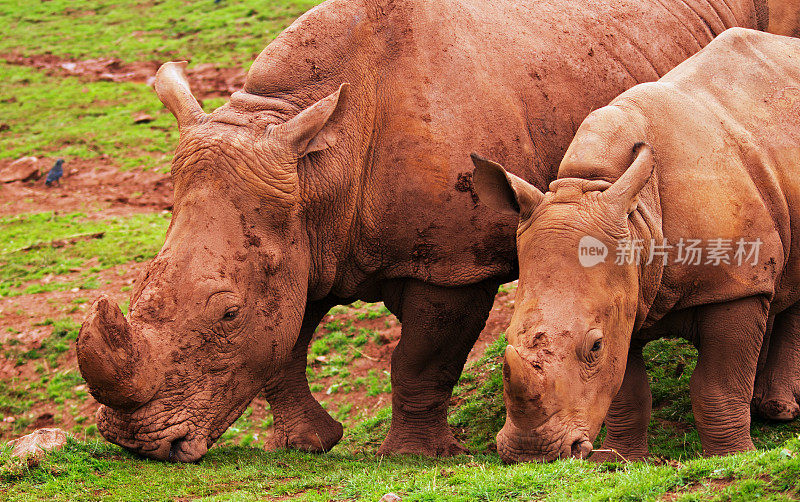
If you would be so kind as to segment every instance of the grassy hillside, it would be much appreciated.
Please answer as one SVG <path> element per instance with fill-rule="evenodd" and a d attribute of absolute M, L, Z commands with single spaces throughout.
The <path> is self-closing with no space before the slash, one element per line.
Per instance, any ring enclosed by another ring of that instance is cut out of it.
<path fill-rule="evenodd" d="M 42 173 L 58 158 L 65 158 L 65 175 L 60 184 L 48 189 L 41 178 L 0 185 L 0 444 L 40 427 L 61 427 L 73 435 L 67 447 L 33 469 L 11 458 L 8 446 L 0 448 L 0 497 L 4 500 L 377 500 L 386 492 L 396 492 L 406 501 L 461 500 L 793 500 L 800 497 L 800 422 L 777 425 L 754 420 L 751 431 L 758 451 L 721 458 L 702 459 L 689 401 L 688 383 L 697 353 L 688 343 L 667 339 L 649 344 L 645 354 L 653 389 L 654 411 L 650 427 L 652 458 L 645 462 L 605 464 L 568 460 L 548 464 L 502 465 L 495 451 L 495 437 L 504 420 L 500 356 L 506 343 L 502 334 L 513 307 L 515 285 L 505 285 L 454 395 L 448 421 L 472 454 L 450 459 L 378 458 L 374 455 L 389 426 L 391 386 L 388 372 L 390 355 L 399 338 L 399 323 L 382 304 L 357 303 L 334 308 L 321 323 L 309 353 L 307 374 L 313 394 L 346 429 L 342 442 L 326 455 L 263 451 L 264 438 L 271 433 L 272 420 L 266 400 L 259 395 L 200 463 L 175 465 L 140 459 L 101 439 L 95 424 L 96 404 L 77 370 L 74 341 L 89 304 L 102 292 L 127 309 L 128 296 L 146 262 L 159 251 L 171 214 L 169 161 L 178 136 L 174 121 L 147 85 L 147 79 L 164 60 L 189 59 L 189 77 L 207 112 L 222 104 L 258 52 L 296 17 L 319 2 L 311 0 L 87 1 L 50 0 L 39 2 L 0 1 L 0 171 L 21 155 L 37 155 Z"/>

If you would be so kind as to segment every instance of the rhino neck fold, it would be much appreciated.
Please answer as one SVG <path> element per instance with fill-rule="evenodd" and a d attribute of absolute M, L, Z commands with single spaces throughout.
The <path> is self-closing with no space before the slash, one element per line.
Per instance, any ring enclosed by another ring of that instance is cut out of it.
<path fill-rule="evenodd" d="M 358 106 L 358 110 L 349 110 L 344 117 L 346 136 L 328 153 L 301 159 L 298 165 L 298 172 L 300 179 L 300 195 L 303 207 L 303 227 L 307 237 L 310 256 L 309 285 L 309 300 L 317 300 L 332 294 L 343 297 L 353 296 L 367 273 L 353 264 L 364 262 L 358 256 L 365 218 L 369 221 L 369 201 L 374 205 L 379 194 L 368 171 L 364 169 L 372 155 L 375 115 L 374 100 L 366 99 L 367 106 Z"/>
<path fill-rule="evenodd" d="M 640 329 L 646 320 L 650 323 L 651 310 L 661 285 L 664 268 L 662 259 L 656 254 L 651 263 L 647 264 L 653 244 L 658 245 L 662 244 L 664 236 L 662 221 L 662 215 L 658 184 L 658 172 L 656 167 L 651 179 L 640 194 L 639 202 L 637 208 L 629 217 L 628 224 L 632 239 L 640 239 L 644 248 L 639 262 L 638 273 L 639 293 L 636 320 L 634 326 L 634 332 Z"/>

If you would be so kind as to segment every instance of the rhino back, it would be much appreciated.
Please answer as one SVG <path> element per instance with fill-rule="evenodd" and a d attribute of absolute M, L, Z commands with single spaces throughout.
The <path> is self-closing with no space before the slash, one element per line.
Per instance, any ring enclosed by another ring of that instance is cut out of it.
<path fill-rule="evenodd" d="M 589 1 L 553 0 L 544 1 L 420 0 L 353 1 L 331 0 L 309 11 L 266 48 L 251 68 L 244 90 L 254 94 L 281 97 L 297 104 L 298 112 L 308 101 L 323 98 L 344 80 L 353 84 L 353 105 L 349 113 L 350 151 L 334 165 L 314 166 L 314 170 L 336 171 L 334 178 L 349 178 L 343 201 L 331 221 L 319 223 L 349 229 L 347 263 L 341 266 L 337 295 L 350 296 L 367 276 L 414 277 L 440 285 L 457 286 L 493 277 L 513 278 L 516 266 L 515 219 L 493 213 L 480 204 L 471 187 L 469 152 L 476 152 L 504 164 L 510 170 L 543 189 L 556 176 L 557 166 L 577 128 L 586 115 L 636 83 L 656 80 L 730 26 L 757 26 L 757 12 L 752 0 Z"/>
<path fill-rule="evenodd" d="M 612 103 L 616 107 L 639 109 L 646 119 L 646 140 L 652 144 L 657 156 L 657 176 L 664 235 L 673 244 L 682 239 L 701 239 L 706 247 L 713 239 L 730 239 L 734 249 L 739 238 L 749 242 L 761 239 L 757 265 L 709 265 L 693 266 L 671 264 L 666 268 L 655 312 L 730 300 L 758 294 L 774 295 L 773 307 L 777 312 L 800 299 L 800 242 L 800 116 L 800 40 L 736 28 L 720 36 L 705 49 L 669 73 L 657 83 L 633 88 Z"/>

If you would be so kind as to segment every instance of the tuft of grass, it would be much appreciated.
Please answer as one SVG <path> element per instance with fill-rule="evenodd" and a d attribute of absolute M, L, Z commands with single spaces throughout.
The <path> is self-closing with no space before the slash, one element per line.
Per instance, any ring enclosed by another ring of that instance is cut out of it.
<path fill-rule="evenodd" d="M 457 436 L 471 452 L 486 452 L 493 451 L 497 434 L 502 427 L 505 419 L 505 407 L 502 396 L 503 390 L 502 369 L 504 352 L 507 342 L 503 333 L 487 349 L 484 355 L 464 371 L 453 393 L 454 406 L 451 410 L 447 420 L 458 432 Z"/>

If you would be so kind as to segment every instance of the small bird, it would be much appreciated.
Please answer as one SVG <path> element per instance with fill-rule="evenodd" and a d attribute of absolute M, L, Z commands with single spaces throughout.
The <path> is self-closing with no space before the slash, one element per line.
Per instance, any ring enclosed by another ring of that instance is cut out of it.
<path fill-rule="evenodd" d="M 58 159 L 48 173 L 45 182 L 46 186 L 50 187 L 54 183 L 60 184 L 59 181 L 63 174 L 63 167 L 64 159 Z"/>

